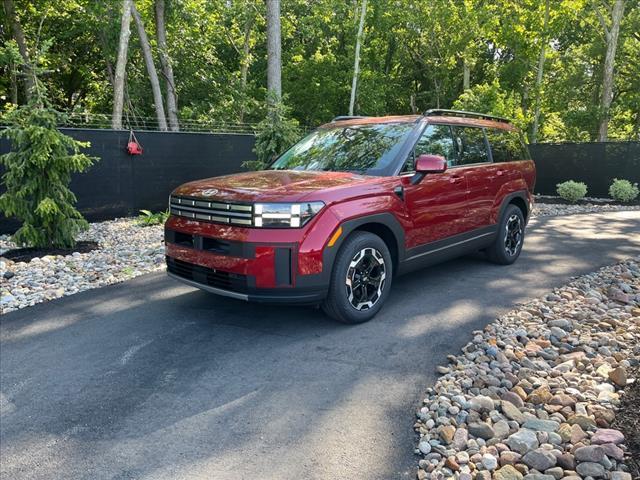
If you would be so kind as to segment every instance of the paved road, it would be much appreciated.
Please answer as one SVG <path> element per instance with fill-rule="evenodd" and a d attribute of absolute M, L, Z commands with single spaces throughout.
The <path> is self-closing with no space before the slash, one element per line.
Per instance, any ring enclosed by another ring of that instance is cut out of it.
<path fill-rule="evenodd" d="M 566 282 L 569 277 L 589 271 L 640 251 L 640 211 L 536 220 L 531 226 L 522 258 L 512 267 L 492 266 L 478 257 L 464 258 L 400 278 L 382 314 L 366 325 L 347 327 L 327 320 L 315 309 L 256 306 L 203 293 L 156 274 L 5 315 L 0 319 L 0 477 L 8 479 L 293 479 L 414 478 L 413 415 L 426 385 L 435 379 L 434 368 L 471 339 L 473 329 L 479 329 L 512 306 Z"/>

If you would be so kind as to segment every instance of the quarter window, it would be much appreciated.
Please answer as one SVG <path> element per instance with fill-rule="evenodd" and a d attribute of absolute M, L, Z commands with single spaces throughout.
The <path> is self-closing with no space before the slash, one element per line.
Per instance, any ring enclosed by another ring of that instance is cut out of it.
<path fill-rule="evenodd" d="M 458 165 L 465 165 L 483 163 L 489 162 L 489 156 L 483 128 L 473 127 L 463 127 L 455 126 L 453 129 L 458 151 Z"/>
<path fill-rule="evenodd" d="M 497 129 L 488 129 L 487 136 L 491 149 L 494 162 L 506 162 L 529 159 L 529 155 L 528 150 L 521 137 L 517 132 Z"/>
<path fill-rule="evenodd" d="M 454 166 L 457 160 L 455 145 L 453 139 L 450 126 L 446 125 L 428 125 L 422 134 L 415 146 L 413 151 L 408 158 L 403 171 L 407 172 L 414 171 L 415 159 L 419 156 L 424 154 L 439 155 L 445 158 L 449 167 Z"/>

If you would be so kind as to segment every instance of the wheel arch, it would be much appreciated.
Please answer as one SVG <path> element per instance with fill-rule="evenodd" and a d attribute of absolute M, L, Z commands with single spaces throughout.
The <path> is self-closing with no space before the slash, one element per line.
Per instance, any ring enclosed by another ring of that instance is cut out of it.
<path fill-rule="evenodd" d="M 529 220 L 530 212 L 528 197 L 526 191 L 517 191 L 506 195 L 503 199 L 499 209 L 494 211 L 496 216 L 492 219 L 492 223 L 498 223 L 503 216 L 506 209 L 509 205 L 516 205 L 523 213 L 526 222 Z"/>
<path fill-rule="evenodd" d="M 330 253 L 330 263 L 332 271 L 336 255 L 345 240 L 353 233 L 357 231 L 365 231 L 376 235 L 382 239 L 389 249 L 392 258 L 393 266 L 393 271 L 396 272 L 400 263 L 404 257 L 404 231 L 396 217 L 392 213 L 386 212 L 377 214 L 369 215 L 353 218 L 341 223 L 342 233 L 336 243 L 331 247 L 327 248 L 327 253 Z"/>
<path fill-rule="evenodd" d="M 529 213 L 528 208 L 526 203 L 523 199 L 522 197 L 517 196 L 512 198 L 508 203 L 517 206 L 522 212 L 525 219 L 526 220 L 528 219 L 529 215 Z"/>

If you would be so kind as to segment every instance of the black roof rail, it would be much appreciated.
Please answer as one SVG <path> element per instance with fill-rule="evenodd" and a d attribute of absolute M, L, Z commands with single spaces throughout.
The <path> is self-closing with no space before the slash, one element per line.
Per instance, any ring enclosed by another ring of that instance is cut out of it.
<path fill-rule="evenodd" d="M 344 120 L 359 119 L 369 118 L 367 116 L 349 115 L 340 115 L 342 116 L 337 116 L 334 118 L 333 118 L 332 122 Z"/>
<path fill-rule="evenodd" d="M 497 121 L 511 124 L 511 121 L 505 118 L 497 116 L 475 112 L 463 111 L 458 110 L 438 109 L 429 109 L 422 115 L 427 116 L 450 116 L 466 118 L 474 118 Z"/>

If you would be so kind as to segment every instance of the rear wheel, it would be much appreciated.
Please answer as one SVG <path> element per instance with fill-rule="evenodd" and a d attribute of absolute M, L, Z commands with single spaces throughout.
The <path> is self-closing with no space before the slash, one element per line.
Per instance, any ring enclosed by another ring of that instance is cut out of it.
<path fill-rule="evenodd" d="M 373 318 L 381 308 L 387 296 L 391 286 L 393 266 L 388 248 L 381 238 L 369 232 L 356 232 L 349 236 L 341 247 L 336 258 L 331 275 L 331 282 L 328 296 L 322 305 L 323 312 L 342 323 L 353 324 L 365 322 Z"/>
<path fill-rule="evenodd" d="M 514 263 L 520 255 L 524 241 L 525 227 L 525 221 L 523 213 L 516 205 L 511 204 L 507 206 L 498 227 L 498 232 L 493 244 L 487 250 L 488 258 L 493 262 L 499 264 L 506 265 Z"/>

